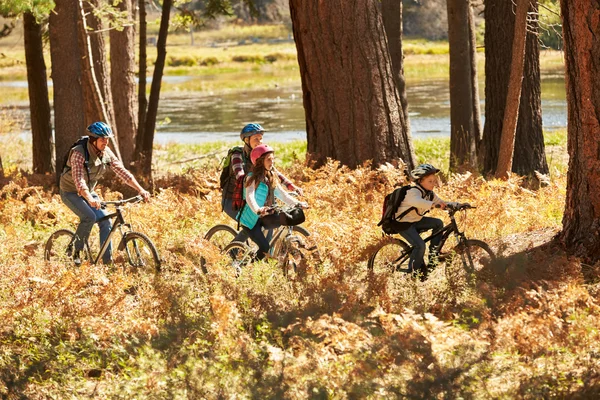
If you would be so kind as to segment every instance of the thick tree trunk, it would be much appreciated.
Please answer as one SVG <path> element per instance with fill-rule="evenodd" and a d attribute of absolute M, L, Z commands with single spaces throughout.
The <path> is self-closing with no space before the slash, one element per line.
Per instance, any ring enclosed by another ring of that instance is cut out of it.
<path fill-rule="evenodd" d="M 23 17 L 24 29 L 24 38 L 30 108 L 30 115 L 32 135 L 33 173 L 50 173 L 54 172 L 53 163 L 52 127 L 45 62 L 43 52 L 42 27 L 37 22 L 33 14 L 25 13 Z"/>
<path fill-rule="evenodd" d="M 156 124 L 157 112 L 160 94 L 160 90 L 166 57 L 166 44 L 168 33 L 168 28 L 170 16 L 170 12 L 173 0 L 164 0 L 163 5 L 157 45 L 157 58 L 155 64 L 145 124 L 144 131 L 143 143 L 139 152 L 141 172 L 144 177 L 151 179 L 152 171 L 152 149 Z"/>
<path fill-rule="evenodd" d="M 82 82 L 81 55 L 78 39 L 79 35 L 78 22 L 80 18 L 78 3 L 71 0 L 55 0 L 56 8 L 50 13 L 49 24 L 53 88 L 54 94 L 55 150 L 57 163 L 62 161 L 71 144 L 85 132 L 82 88 L 80 82 Z M 56 174 L 60 174 L 59 167 Z"/>
<path fill-rule="evenodd" d="M 381 4 L 383 21 L 388 43 L 388 47 L 392 64 L 392 71 L 399 93 L 407 132 L 410 132 L 410 123 L 408 111 L 408 103 L 406 89 L 406 84 L 403 65 L 404 58 L 402 46 L 402 37 L 403 33 L 402 24 L 402 4 L 401 0 L 382 0 Z"/>
<path fill-rule="evenodd" d="M 93 12 L 94 8 L 98 6 L 98 0 L 79 0 L 81 16 L 80 21 L 80 33 L 81 47 L 83 51 L 82 66 L 84 79 L 83 84 L 86 118 L 86 124 L 98 121 L 104 121 L 111 127 L 115 136 L 114 140 L 118 144 L 119 133 L 115 123 L 112 96 L 110 89 L 110 77 L 108 71 L 108 63 L 106 57 L 106 50 L 102 22 Z M 121 155 L 117 144 L 113 145 L 116 154 Z"/>
<path fill-rule="evenodd" d="M 113 28 L 110 32 L 111 88 L 115 114 L 115 122 L 119 135 L 119 145 L 124 166 L 129 167 L 134 155 L 134 141 L 137 130 L 137 106 L 135 74 L 135 39 L 134 6 L 132 0 L 123 0 L 117 7 L 129 16 L 128 21 L 121 32 Z"/>
<path fill-rule="evenodd" d="M 568 141 L 569 163 L 566 203 L 563 221 L 563 230 L 559 236 L 569 252 L 583 258 L 585 262 L 594 263 L 600 261 L 600 78 L 600 43 L 597 39 L 600 35 L 600 0 L 561 0 L 561 11 L 563 22 L 563 31 L 566 74 L 568 121 Z"/>
<path fill-rule="evenodd" d="M 512 168 L 516 131 L 522 87 L 523 75 L 523 70 L 525 55 L 525 48 L 527 32 L 527 13 L 529 6 L 529 0 L 517 0 L 515 24 L 515 28 L 513 40 L 511 66 L 508 91 L 501 136 L 498 163 L 495 175 L 498 178 L 508 178 Z"/>
<path fill-rule="evenodd" d="M 317 2 L 298 0 L 290 0 L 290 9 L 301 75 L 307 128 L 308 157 L 316 168 L 324 164 L 329 156 L 352 168 L 359 166 L 370 160 L 376 165 L 401 158 L 410 169 L 415 165 L 415 159 L 412 144 L 403 113 L 401 100 L 394 78 L 381 15 L 375 0 L 361 0 L 351 3 L 339 0 Z"/>
<path fill-rule="evenodd" d="M 448 16 L 448 31 L 450 50 L 450 93 L 451 115 L 451 145 L 450 170 L 471 169 L 478 169 L 477 150 L 480 134 L 476 127 L 475 106 L 474 94 L 477 90 L 477 86 L 473 87 L 474 81 L 476 82 L 476 71 L 472 68 L 477 64 L 471 60 L 476 52 L 472 49 L 471 34 L 473 28 L 468 25 L 473 20 L 469 18 L 471 5 L 469 0 L 448 0 L 447 4 Z"/>
<path fill-rule="evenodd" d="M 494 173 L 497 169 L 501 135 L 509 81 L 509 65 L 506 61 L 512 59 L 512 47 L 515 15 L 512 3 L 502 0 L 485 0 L 485 21 L 486 27 L 485 36 L 486 76 L 485 122 L 483 138 L 483 171 L 487 174 Z M 545 152 L 542 128 L 539 54 L 538 39 L 535 33 L 538 25 L 534 18 L 528 22 L 528 32 L 526 42 L 524 73 L 516 134 L 512 171 L 521 175 L 532 175 L 536 170 L 543 173 L 548 173 Z M 537 0 L 531 0 L 529 12 L 532 16 L 537 13 Z"/>

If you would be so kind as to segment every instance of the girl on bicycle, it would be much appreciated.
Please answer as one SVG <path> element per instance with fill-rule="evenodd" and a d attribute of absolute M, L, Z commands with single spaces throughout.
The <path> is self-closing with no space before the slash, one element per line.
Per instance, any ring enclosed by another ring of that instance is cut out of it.
<path fill-rule="evenodd" d="M 445 209 L 448 204 L 455 204 L 444 201 L 432 191 L 438 184 L 438 175 L 439 170 L 430 164 L 421 164 L 411 171 L 410 176 L 413 181 L 413 186 L 407 191 L 403 200 L 394 214 L 394 220 L 391 224 L 392 229 L 399 234 L 414 247 L 409 260 L 409 269 L 415 274 L 420 272 L 422 281 L 427 278 L 428 269 L 424 261 L 425 243 L 419 233 L 430 230 L 434 232 L 439 231 L 443 228 L 443 220 L 436 218 L 423 216 L 433 207 Z M 429 254 L 429 264 L 437 262 L 438 247 L 442 235 L 434 235 L 430 241 Z"/>
<path fill-rule="evenodd" d="M 253 149 L 262 144 L 263 135 L 265 131 L 261 125 L 257 123 L 250 123 L 244 126 L 240 134 L 240 138 L 243 142 L 245 146 L 231 149 L 231 160 L 229 168 L 230 179 L 227 184 L 223 189 L 222 198 L 222 208 L 225 213 L 236 221 L 239 210 L 234 207 L 234 202 L 241 203 L 243 198 L 236 199 L 235 196 L 242 196 L 242 190 L 236 190 L 236 185 L 241 186 L 247 173 L 251 171 L 252 165 L 250 154 Z M 302 195 L 302 189 L 296 186 L 280 172 L 276 171 L 277 177 L 280 181 L 288 190 Z M 245 242 L 248 237 L 246 232 L 242 230 L 234 239 L 234 241 Z"/>
<path fill-rule="evenodd" d="M 110 127 L 105 122 L 94 122 L 86 128 L 90 139 L 72 148 L 69 152 L 66 165 L 61 173 L 59 186 L 61 198 L 65 205 L 81 219 L 76 231 L 76 239 L 74 245 L 73 259 L 76 265 L 81 264 L 80 252 L 87 241 L 92 228 L 95 223 L 99 223 L 100 235 L 100 245 L 102 245 L 110 233 L 111 225 L 110 221 L 102 218 L 107 214 L 101 207 L 100 198 L 94 191 L 99 180 L 109 168 L 124 182 L 139 192 L 145 201 L 151 195 L 142 188 L 135 178 L 124 166 L 108 146 L 109 138 L 114 136 Z M 105 264 L 112 262 L 112 248 L 110 243 L 102 259 Z"/>
<path fill-rule="evenodd" d="M 308 208 L 307 203 L 299 202 L 284 190 L 274 168 L 274 150 L 268 145 L 260 144 L 253 149 L 250 155 L 253 166 L 252 171 L 248 175 L 244 187 L 244 193 L 246 204 L 237 216 L 244 230 L 248 232 L 249 236 L 259 246 L 258 259 L 263 259 L 269 251 L 269 243 L 261 228 L 274 229 L 287 224 L 285 214 L 280 212 L 272 212 L 271 207 L 275 205 L 275 197 L 287 205 L 293 207 Z"/>

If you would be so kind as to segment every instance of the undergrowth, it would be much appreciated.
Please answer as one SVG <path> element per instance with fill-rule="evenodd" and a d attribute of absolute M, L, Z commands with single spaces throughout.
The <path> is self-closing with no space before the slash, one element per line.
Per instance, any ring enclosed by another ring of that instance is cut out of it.
<path fill-rule="evenodd" d="M 287 281 L 273 262 L 256 263 L 236 278 L 223 262 L 218 251 L 203 239 L 204 232 L 217 223 L 233 223 L 220 210 L 217 158 L 211 163 L 192 165 L 156 178 L 152 201 L 127 208 L 128 221 L 155 241 L 163 261 L 163 270 L 158 276 L 135 273 L 125 266 L 61 265 L 43 261 L 43 244 L 54 229 L 75 226 L 76 219 L 53 190 L 51 176 L 28 175 L 13 168 L 0 191 L 0 351 L 0 394 L 5 398 L 394 398 L 491 398 L 590 397 L 598 394 L 600 286 L 582 283 L 581 264 L 569 258 L 550 240 L 561 224 L 566 176 L 558 171 L 547 186 L 534 190 L 516 176 L 505 182 L 469 175 L 445 175 L 438 193 L 444 199 L 470 202 L 478 207 L 458 222 L 471 237 L 487 240 L 502 259 L 481 274 L 475 285 L 456 287 L 440 272 L 423 284 L 398 277 L 367 276 L 366 259 L 382 237 L 377 225 L 384 194 L 405 181 L 401 172 L 393 167 L 349 170 L 333 162 L 315 171 L 293 161 L 280 169 L 303 188 L 310 207 L 305 225 L 320 249 L 323 262 L 309 266 L 308 275 Z M 112 190 L 101 188 L 102 197 L 112 199 L 134 194 L 119 184 Z M 445 219 L 442 211 L 433 214 Z"/>

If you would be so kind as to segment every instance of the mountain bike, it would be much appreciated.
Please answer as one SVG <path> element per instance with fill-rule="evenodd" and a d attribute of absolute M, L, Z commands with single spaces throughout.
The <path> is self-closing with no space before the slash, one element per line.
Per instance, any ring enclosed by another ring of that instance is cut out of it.
<path fill-rule="evenodd" d="M 116 211 L 107 215 L 101 219 L 113 219 L 111 230 L 107 239 L 102 245 L 95 259 L 90 248 L 89 243 L 85 243 L 81 253 L 82 259 L 94 264 L 98 263 L 107 250 L 111 239 L 118 229 L 121 236 L 121 240 L 116 251 L 124 251 L 127 262 L 136 269 L 141 269 L 159 272 L 161 267 L 161 262 L 155 245 L 145 234 L 131 230 L 131 224 L 126 222 L 124 216 L 123 205 L 138 203 L 144 199 L 140 196 L 136 196 L 125 200 L 101 202 L 101 207 L 114 206 Z M 45 245 L 44 256 L 47 261 L 65 263 L 73 263 L 74 248 L 76 237 L 75 233 L 68 229 L 60 229 L 51 234 Z"/>
<path fill-rule="evenodd" d="M 465 211 L 476 208 L 466 203 L 453 206 L 448 204 L 446 208 L 451 221 L 440 230 L 432 234 L 423 240 L 428 243 L 435 235 L 442 234 L 439 246 L 440 251 L 437 259 L 441 262 L 445 262 L 447 266 L 459 260 L 470 278 L 474 274 L 496 258 L 488 244 L 480 240 L 470 239 L 460 230 L 456 221 L 455 214 L 460 211 Z M 398 272 L 411 273 L 408 264 L 413 247 L 403 240 L 387 235 L 385 240 L 376 249 L 369 258 L 367 266 L 370 273 L 393 273 Z M 452 234 L 456 239 L 456 245 L 452 247 L 447 241 Z"/>
<path fill-rule="evenodd" d="M 277 260 L 279 265 L 282 269 L 284 276 L 289 277 L 293 273 L 306 273 L 307 262 L 320 262 L 320 256 L 316 245 L 310 242 L 309 238 L 310 234 L 307 230 L 299 226 L 280 226 L 274 230 L 272 238 L 269 244 L 271 249 L 269 257 Z M 231 260 L 231 264 L 238 276 L 241 273 L 242 269 L 257 259 L 258 251 L 258 247 L 249 245 L 245 243 L 234 241 L 225 246 L 221 253 L 225 255 Z M 277 211 L 288 211 L 295 207 L 287 207 L 273 206 L 270 210 Z"/>

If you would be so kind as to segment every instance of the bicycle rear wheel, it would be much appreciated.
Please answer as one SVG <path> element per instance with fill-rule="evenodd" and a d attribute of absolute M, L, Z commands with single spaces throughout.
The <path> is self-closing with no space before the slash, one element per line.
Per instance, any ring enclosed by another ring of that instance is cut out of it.
<path fill-rule="evenodd" d="M 123 238 L 119 246 L 119 250 L 124 250 L 127 256 L 127 260 L 131 266 L 137 269 L 145 270 L 155 272 L 160 272 L 161 264 L 157 250 L 152 241 L 145 235 L 141 233 L 132 231 L 127 233 Z"/>
<path fill-rule="evenodd" d="M 409 261 L 411 249 L 410 246 L 401 240 L 392 238 L 380 245 L 370 257 L 368 261 L 367 267 L 370 273 L 381 274 L 390 274 L 396 272 L 409 272 Z"/>
<path fill-rule="evenodd" d="M 222 253 L 237 276 L 239 276 L 243 268 L 251 264 L 254 259 L 255 254 L 249 246 L 241 242 L 234 241 L 227 245 L 222 251 Z"/>
<path fill-rule="evenodd" d="M 223 224 L 219 224 L 214 226 L 205 234 L 204 238 L 208 241 L 213 244 L 221 251 L 230 243 L 234 240 L 235 236 L 239 233 L 235 229 L 228 225 Z"/>
<path fill-rule="evenodd" d="M 44 255 L 45 260 L 48 261 L 65 264 L 74 262 L 73 258 L 74 252 L 75 234 L 73 231 L 66 229 L 60 229 L 60 230 L 53 232 L 45 244 Z M 86 249 L 81 251 L 80 255 L 82 259 L 90 261 L 91 259 L 86 245 Z"/>

